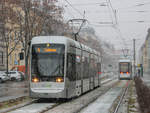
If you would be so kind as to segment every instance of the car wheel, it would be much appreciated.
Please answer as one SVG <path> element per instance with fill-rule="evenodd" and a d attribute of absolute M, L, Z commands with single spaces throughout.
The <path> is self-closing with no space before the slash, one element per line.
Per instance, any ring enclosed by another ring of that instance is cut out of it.
<path fill-rule="evenodd" d="M 11 81 L 15 81 L 16 79 L 17 78 L 13 77 L 12 76 Z"/>
<path fill-rule="evenodd" d="M 22 81 L 20 77 L 18 80 L 17 78 L 17 82 L 18 82 Z"/>

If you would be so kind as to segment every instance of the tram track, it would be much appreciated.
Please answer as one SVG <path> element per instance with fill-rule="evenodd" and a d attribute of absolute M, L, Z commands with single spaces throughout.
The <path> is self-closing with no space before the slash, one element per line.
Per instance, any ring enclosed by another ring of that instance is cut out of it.
<path fill-rule="evenodd" d="M 24 112 L 23 112 L 26 107 L 28 110 L 29 105 L 31 107 L 29 108 L 34 108 L 34 107 L 38 102 L 38 105 L 42 106 L 42 105 L 46 103 L 40 103 L 39 100 L 30 100 L 32 101 L 22 104 L 20 104 L 11 108 L 1 111 L 3 110 L 0 110 L 0 113 L 9 113 L 7 112 L 12 113 L 20 113 L 22 110 L 22 113 L 26 113 Z M 37 112 L 40 113 L 44 113 L 52 109 L 56 109 L 54 108 L 62 105 L 60 104 L 66 104 L 64 103 L 57 103 L 59 102 L 56 103 L 52 102 L 54 103 L 49 103 L 46 105 L 42 107 L 44 108 L 40 108 L 42 109 Z M 109 80 L 104 80 L 106 81 L 102 82 L 102 85 L 107 84 L 108 84 L 113 80 L 111 79 L 107 79 Z M 85 95 L 83 95 L 79 97 L 68 102 L 65 103 L 67 103 L 71 102 L 83 96 Z M 97 88 L 92 91 L 90 92 L 92 92 L 97 89 L 99 89 Z M 93 100 L 90 100 L 91 103 Z M 86 92 L 85 96 L 87 94 Z M 100 88 L 102 87 L 98 87 Z M 89 91 L 88 93 L 90 93 Z"/>
<path fill-rule="evenodd" d="M 127 86 L 123 92 L 117 106 L 114 112 L 112 113 L 117 113 L 120 106 L 123 100 L 125 95 L 128 90 L 129 86 Z"/>
<path fill-rule="evenodd" d="M 36 102 L 36 100 L 32 100 L 27 102 L 14 106 L 4 109 L 2 109 L 1 108 L 0 113 L 5 113 L 18 109 L 29 105 Z"/>
<path fill-rule="evenodd" d="M 77 113 L 82 109 L 87 106 L 88 106 L 88 104 L 92 102 L 98 98 L 99 96 L 103 95 L 110 89 L 111 89 L 112 86 L 118 82 L 114 82 L 114 84 L 109 86 L 109 84 L 108 87 L 109 88 L 105 88 L 101 90 L 103 90 L 101 94 L 94 95 L 93 98 L 91 98 L 88 102 L 84 102 L 84 98 L 83 100 L 83 104 L 85 103 L 87 104 L 80 107 L 82 108 L 78 108 L 72 111 L 66 110 L 61 112 L 64 113 Z M 67 105 L 64 104 L 68 104 L 68 105 L 69 108 L 69 104 L 74 104 L 77 105 L 77 102 L 74 101 L 78 100 L 77 101 L 79 100 L 86 95 L 88 95 L 88 94 L 93 92 L 94 91 L 95 91 L 100 88 L 101 89 L 101 87 L 99 87 L 97 88 L 92 91 L 87 92 L 79 97 L 71 101 L 66 103 L 62 104 L 62 106 L 64 109 L 63 105 L 66 106 L 67 106 Z M 102 85 L 108 84 L 113 81 L 117 78 L 108 78 L 110 79 L 106 79 L 101 82 L 101 86 Z M 60 112 L 59 109 L 58 110 L 56 105 L 56 112 L 54 107 L 54 109 L 52 109 L 52 108 L 46 111 L 47 112 L 43 111 L 45 112 L 39 112 L 42 113 L 54 113 L 52 112 L 59 113 Z M 76 107 L 74 105 L 72 106 Z M 59 105 L 58 107 L 60 107 Z M 72 108 L 71 106 L 70 108 Z"/>
<path fill-rule="evenodd" d="M 124 99 L 125 99 L 125 97 L 128 92 L 130 85 L 130 81 L 128 81 L 126 85 L 123 89 L 123 90 L 119 96 L 117 98 L 112 107 L 114 109 L 111 109 L 111 113 L 118 113 L 119 109 L 120 109 L 121 105 L 122 104 Z"/>
<path fill-rule="evenodd" d="M 100 96 L 94 101 L 90 103 L 85 108 L 81 109 L 82 110 L 78 113 L 91 113 L 89 112 L 96 113 L 113 113 L 113 112 L 116 107 L 118 103 L 119 98 L 125 88 L 126 84 L 127 81 L 119 81 L 115 84 L 117 85 L 114 85 L 104 94 Z"/>
<path fill-rule="evenodd" d="M 120 81 L 112 81 L 114 82 L 110 81 L 113 83 L 106 83 L 105 86 L 100 87 L 92 91 L 81 96 L 76 99 L 73 100 L 69 102 L 64 103 L 61 105 L 49 110 L 46 112 L 44 113 L 60 113 L 61 110 L 61 113 L 78 113 L 83 109 L 88 106 L 88 105 L 94 101 L 99 97 L 103 95 L 105 95 L 105 93 L 119 82 Z"/>

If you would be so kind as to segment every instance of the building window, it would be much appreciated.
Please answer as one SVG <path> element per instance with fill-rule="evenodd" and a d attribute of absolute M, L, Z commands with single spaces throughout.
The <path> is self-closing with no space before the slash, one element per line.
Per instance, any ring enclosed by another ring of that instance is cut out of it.
<path fill-rule="evenodd" d="M 4 61 L 3 53 L 4 52 L 0 51 L 0 65 L 3 65 L 4 64 L 3 60 Z"/>
<path fill-rule="evenodd" d="M 13 61 L 10 53 L 9 57 L 9 61 L 8 61 L 10 65 L 11 65 Z"/>

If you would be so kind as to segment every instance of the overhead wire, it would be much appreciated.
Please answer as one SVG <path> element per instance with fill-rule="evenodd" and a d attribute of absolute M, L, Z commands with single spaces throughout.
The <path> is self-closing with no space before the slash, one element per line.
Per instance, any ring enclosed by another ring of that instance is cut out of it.
<path fill-rule="evenodd" d="M 126 11 L 121 11 L 121 13 L 141 13 L 141 14 L 145 13 L 149 13 L 150 11 L 150 10 L 124 10 Z M 118 12 L 120 12 L 119 10 Z"/>
<path fill-rule="evenodd" d="M 106 0 L 108 3 L 112 12 L 115 19 L 115 23 L 113 24 L 117 24 L 116 12 L 115 11 L 110 0 Z"/>
<path fill-rule="evenodd" d="M 112 27 L 115 28 L 119 35 L 119 36 L 122 40 L 122 42 L 125 48 L 127 47 L 127 45 L 124 38 L 123 37 L 123 36 L 118 26 L 118 22 L 116 14 L 116 9 L 115 11 L 110 0 L 106 0 L 107 3 L 108 1 L 108 5 L 110 10 L 111 15 L 113 15 L 112 19 L 113 23 Z M 127 56 L 124 51 L 124 49 L 122 46 L 122 51 L 125 57 L 126 56 Z M 113 18 L 114 16 L 114 20 Z M 112 12 L 111 13 L 111 11 L 112 11 Z"/>
<path fill-rule="evenodd" d="M 115 10 L 114 10 L 112 5 L 110 1 L 111 0 L 106 0 L 108 9 L 109 9 L 110 16 L 112 21 L 112 24 L 100 24 L 100 23 L 96 25 L 97 24 L 93 24 L 89 22 L 90 25 L 93 25 L 97 27 L 106 27 L 107 26 L 112 27 L 118 30 L 116 31 L 118 32 L 121 39 L 122 39 L 122 44 L 123 42 L 125 47 L 126 47 L 125 39 L 122 37 L 122 33 L 121 33 L 120 29 L 116 28 L 118 27 L 113 27 L 116 26 L 118 23 Z M 83 14 L 71 4 L 68 0 L 63 0 L 65 1 L 78 13 L 82 16 L 84 17 L 85 15 L 84 14 L 86 13 Z M 124 48 L 122 48 L 122 50 L 125 57 L 124 49 L 123 51 Z"/>
<path fill-rule="evenodd" d="M 112 9 L 108 0 L 106 0 L 108 9 L 109 9 L 110 17 L 113 23 L 113 14 L 111 13 Z"/>
<path fill-rule="evenodd" d="M 68 10 L 69 15 L 71 15 L 74 19 L 75 17 L 73 14 L 73 12 L 72 14 L 67 6 L 66 7 Z"/>
<path fill-rule="evenodd" d="M 146 20 L 140 20 L 134 21 L 130 20 L 132 21 L 128 20 L 130 21 L 120 21 L 122 25 L 124 22 L 125 24 L 130 23 L 131 24 L 132 23 L 133 24 L 138 23 L 139 24 L 150 23 L 150 21 Z"/>
<path fill-rule="evenodd" d="M 93 5 L 97 5 L 95 4 L 100 5 L 102 5 L 106 2 L 103 2 L 99 3 L 91 3 L 79 4 L 71 4 L 74 6 L 82 6 Z"/>
<path fill-rule="evenodd" d="M 106 27 L 107 24 L 107 27 L 113 27 L 114 29 L 114 25 L 115 26 L 118 33 L 120 38 L 122 39 L 122 40 L 121 44 L 122 42 L 126 49 L 127 44 L 126 46 L 125 40 L 122 36 L 122 34 L 119 28 L 117 27 L 116 26 L 118 23 L 115 10 L 114 9 L 112 5 L 110 0 L 106 0 L 107 6 L 109 10 L 111 20 L 113 21 L 108 23 L 109 22 L 105 22 L 105 24 L 100 24 L 99 22 L 99 25 L 95 24 L 91 24 L 90 22 L 90 25 L 93 25 L 97 27 Z M 124 52 L 124 48 L 122 46 L 122 51 L 125 57 L 126 56 L 128 55 Z"/>
<path fill-rule="evenodd" d="M 63 0 L 66 1 L 77 13 L 83 17 L 84 15 L 77 9 L 67 0 Z"/>
<path fill-rule="evenodd" d="M 125 10 L 130 8 L 141 7 L 145 5 L 150 5 L 150 2 L 146 2 L 148 3 L 138 3 L 137 5 L 133 5 L 128 7 L 120 8 L 117 9 L 119 10 Z"/>

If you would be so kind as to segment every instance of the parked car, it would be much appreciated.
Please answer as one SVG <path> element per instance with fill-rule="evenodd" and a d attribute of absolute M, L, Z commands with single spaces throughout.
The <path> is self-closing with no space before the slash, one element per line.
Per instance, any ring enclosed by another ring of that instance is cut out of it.
<path fill-rule="evenodd" d="M 4 82 L 8 80 L 9 80 L 9 78 L 6 74 L 5 71 L 0 71 L 0 83 Z"/>
<path fill-rule="evenodd" d="M 9 77 L 11 81 L 21 81 L 22 79 L 21 74 L 17 71 L 9 71 L 8 73 L 6 72 L 4 73 L 8 74 Z"/>
<path fill-rule="evenodd" d="M 19 72 L 21 76 L 21 80 L 25 80 L 25 74 L 24 73 L 19 71 Z"/>

